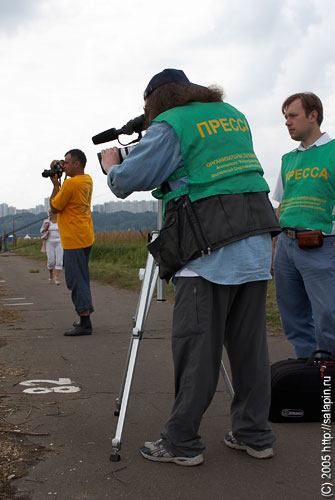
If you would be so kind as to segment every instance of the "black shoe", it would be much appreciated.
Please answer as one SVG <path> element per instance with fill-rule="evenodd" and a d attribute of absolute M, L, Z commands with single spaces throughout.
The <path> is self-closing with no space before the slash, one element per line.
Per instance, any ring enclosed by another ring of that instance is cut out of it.
<path fill-rule="evenodd" d="M 82 324 L 81 321 L 82 320 L 77 320 L 73 322 L 73 326 L 76 327 Z M 91 327 L 91 323 L 89 319 L 89 324 Z M 87 317 L 82 317 L 85 318 Z"/>
<path fill-rule="evenodd" d="M 79 324 L 80 325 L 75 326 L 72 330 L 66 331 L 64 334 L 64 336 L 76 336 L 91 335 L 92 333 L 92 327 L 86 327 L 86 328 Z"/>

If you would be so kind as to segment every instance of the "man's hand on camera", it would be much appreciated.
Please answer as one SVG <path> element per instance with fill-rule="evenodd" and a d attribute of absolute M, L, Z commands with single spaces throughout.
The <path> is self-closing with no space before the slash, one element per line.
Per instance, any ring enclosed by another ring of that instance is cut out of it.
<path fill-rule="evenodd" d="M 106 173 L 107 174 L 110 168 L 120 163 L 119 152 L 117 147 L 107 149 L 101 151 L 101 164 L 103 168 Z"/>
<path fill-rule="evenodd" d="M 59 178 L 57 174 L 53 176 L 50 176 L 51 182 L 52 182 L 54 186 L 59 186 Z"/>
<path fill-rule="evenodd" d="M 63 169 L 64 161 L 65 160 L 53 160 L 50 164 L 50 169 L 53 169 L 57 166 L 55 165 L 60 165 Z M 59 177 L 56 173 L 54 176 L 50 176 L 51 181 L 55 187 L 56 186 L 59 185 L 60 182 Z"/>
<path fill-rule="evenodd" d="M 62 166 L 64 162 L 63 160 L 53 160 L 50 164 L 50 169 L 54 168 L 57 163 L 61 164 Z"/>

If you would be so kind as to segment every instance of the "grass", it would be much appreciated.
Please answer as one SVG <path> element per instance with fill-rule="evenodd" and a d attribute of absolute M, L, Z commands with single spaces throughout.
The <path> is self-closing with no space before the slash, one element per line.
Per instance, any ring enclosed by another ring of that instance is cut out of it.
<path fill-rule="evenodd" d="M 268 282 L 267 301 L 267 308 L 266 312 L 267 322 L 268 327 L 273 329 L 278 330 L 282 328 L 280 317 L 276 301 L 275 292 L 275 285 L 274 278 Z"/>
<path fill-rule="evenodd" d="M 123 289 L 139 292 L 141 284 L 138 277 L 139 269 L 145 267 L 148 252 L 147 247 L 147 233 L 128 231 L 96 232 L 96 240 L 93 246 L 90 259 L 90 274 L 92 279 Z M 267 320 L 268 328 L 275 330 L 281 329 L 281 324 L 275 297 L 274 280 L 269 281 L 267 299 Z M 46 261 L 46 254 L 40 251 L 42 245 L 40 240 L 29 240 L 29 244 L 24 240 L 18 240 L 17 245 L 13 250 L 20 255 L 43 261 Z M 166 288 L 166 295 L 167 299 L 172 301 L 174 294 L 172 285 L 168 284 Z"/>
<path fill-rule="evenodd" d="M 115 231 L 108 233 L 96 233 L 96 241 L 93 246 L 90 259 L 90 273 L 92 278 L 121 288 L 137 291 L 140 287 L 138 275 L 139 269 L 145 267 L 147 255 L 147 239 L 143 234 L 129 231 Z"/>

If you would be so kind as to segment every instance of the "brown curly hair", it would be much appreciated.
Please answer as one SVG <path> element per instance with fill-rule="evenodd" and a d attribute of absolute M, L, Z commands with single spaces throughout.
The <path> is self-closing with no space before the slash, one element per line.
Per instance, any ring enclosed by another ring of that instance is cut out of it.
<path fill-rule="evenodd" d="M 217 86 L 202 87 L 202 86 L 193 84 L 189 86 L 183 86 L 173 82 L 159 86 L 147 99 L 144 109 L 145 113 L 146 125 L 149 126 L 152 120 L 165 111 L 172 108 L 182 106 L 192 102 L 200 102 L 204 103 L 211 102 L 218 102 L 222 101 L 224 97 L 224 93 L 222 88 Z"/>

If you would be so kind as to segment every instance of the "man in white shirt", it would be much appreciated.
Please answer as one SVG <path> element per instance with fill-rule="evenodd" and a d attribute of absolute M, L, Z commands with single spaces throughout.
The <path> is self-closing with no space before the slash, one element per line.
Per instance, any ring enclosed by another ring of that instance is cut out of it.
<path fill-rule="evenodd" d="M 322 103 L 318 97 L 311 93 L 300 93 L 288 97 L 283 104 L 282 109 L 290 136 L 293 140 L 300 141 L 299 147 L 282 157 L 282 169 L 272 198 L 280 203 L 277 213 L 283 231 L 277 238 L 274 259 L 274 269 L 277 301 L 284 331 L 288 340 L 292 343 L 297 358 L 308 358 L 317 348 L 335 353 L 335 302 L 334 298 L 335 278 L 334 262 L 335 258 L 335 141 L 320 130 L 323 117 Z"/>

